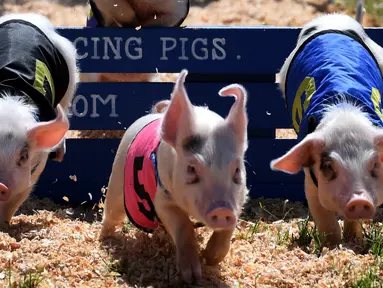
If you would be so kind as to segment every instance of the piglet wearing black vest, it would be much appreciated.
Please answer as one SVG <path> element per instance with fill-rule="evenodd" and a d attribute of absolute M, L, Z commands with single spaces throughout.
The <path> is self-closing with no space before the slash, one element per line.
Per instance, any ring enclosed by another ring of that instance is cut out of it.
<path fill-rule="evenodd" d="M 47 18 L 37 14 L 10 14 L 0 18 L 0 164 L 0 228 L 6 228 L 15 212 L 30 194 L 45 166 L 50 153 L 55 153 L 57 161 L 62 161 L 65 153 L 65 141 L 64 137 L 69 128 L 69 123 L 67 115 L 78 81 L 78 73 L 76 62 L 76 51 L 72 43 L 55 32 L 54 28 Z"/>

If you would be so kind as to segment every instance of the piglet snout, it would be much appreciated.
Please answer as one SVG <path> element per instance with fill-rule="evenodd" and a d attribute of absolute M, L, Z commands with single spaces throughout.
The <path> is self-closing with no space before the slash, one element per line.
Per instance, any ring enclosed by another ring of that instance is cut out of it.
<path fill-rule="evenodd" d="M 374 217 L 375 213 L 375 208 L 372 202 L 366 199 L 356 196 L 348 202 L 345 208 L 345 216 L 346 218 L 351 220 L 364 219 L 371 219 Z"/>
<path fill-rule="evenodd" d="M 213 229 L 229 229 L 234 227 L 236 223 L 236 216 L 233 211 L 233 210 L 227 207 L 230 206 L 225 203 L 220 203 L 220 205 L 212 205 L 212 209 L 210 209 L 210 211 L 207 215 L 207 224 Z"/>
<path fill-rule="evenodd" d="M 7 186 L 2 183 L 0 183 L 0 201 L 7 201 L 9 198 L 11 193 L 10 192 Z"/>

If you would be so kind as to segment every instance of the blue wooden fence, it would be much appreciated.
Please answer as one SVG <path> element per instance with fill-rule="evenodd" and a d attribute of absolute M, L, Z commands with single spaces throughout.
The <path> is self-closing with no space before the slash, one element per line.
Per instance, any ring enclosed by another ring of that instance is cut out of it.
<path fill-rule="evenodd" d="M 218 90 L 229 83 L 237 82 L 243 84 L 249 93 L 248 109 L 249 117 L 249 147 L 246 158 L 247 162 L 247 180 L 251 197 L 280 198 L 294 200 L 304 200 L 303 173 L 294 176 L 269 170 L 269 161 L 281 155 L 296 143 L 296 139 L 275 139 L 275 129 L 291 128 L 291 122 L 287 115 L 283 99 L 275 81 L 275 75 L 294 46 L 299 32 L 300 28 L 262 27 L 188 27 L 182 28 L 123 29 L 91 28 L 59 28 L 59 33 L 74 42 L 78 50 L 78 56 L 81 72 L 88 73 L 94 72 L 179 73 L 184 67 L 190 71 L 185 84 L 193 104 L 206 104 L 213 110 L 223 116 L 227 115 L 234 98 L 222 98 L 218 96 Z M 102 196 L 102 191 L 107 185 L 119 139 L 68 139 L 67 144 L 67 153 L 62 164 L 50 160 L 37 185 L 34 193 L 39 197 L 48 197 L 59 203 L 69 203 L 62 199 L 67 196 L 71 205 L 98 202 Z M 133 121 L 147 112 L 155 101 L 169 98 L 174 83 L 81 83 L 75 97 L 72 109 L 71 130 L 125 130 Z M 383 29 L 371 28 L 366 31 L 377 43 L 383 46 Z"/>

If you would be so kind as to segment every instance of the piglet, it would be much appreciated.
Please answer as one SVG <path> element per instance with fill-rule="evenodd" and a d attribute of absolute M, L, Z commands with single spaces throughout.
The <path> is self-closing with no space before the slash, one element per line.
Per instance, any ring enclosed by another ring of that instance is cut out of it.
<path fill-rule="evenodd" d="M 190 6 L 190 0 L 90 0 L 91 13 L 87 23 L 87 27 L 126 27 L 135 28 L 139 26 L 146 27 L 171 27 L 180 26 L 188 14 Z"/>
<path fill-rule="evenodd" d="M 383 49 L 368 37 L 361 25 L 348 15 L 333 14 L 318 17 L 303 27 L 296 46 L 285 62 L 280 72 L 280 87 L 286 100 L 289 114 L 298 137 L 298 143 L 285 154 L 271 162 L 271 168 L 291 174 L 298 173 L 303 167 L 305 175 L 305 192 L 311 214 L 317 226 L 323 241 L 331 247 L 341 243 L 341 230 L 337 220 L 337 214 L 344 216 L 344 237 L 346 241 L 363 236 L 359 220 L 373 218 L 377 207 L 383 202 L 383 172 L 382 167 L 383 129 L 381 95 L 383 91 L 382 73 L 383 69 Z"/>
<path fill-rule="evenodd" d="M 184 87 L 184 81 L 188 71 L 183 69 L 176 82 L 170 100 L 160 101 L 154 106 L 151 113 L 136 120 L 126 131 L 119 146 L 114 162 L 106 196 L 102 225 L 101 238 L 112 235 L 117 227 L 121 226 L 127 216 L 135 226 L 149 233 L 161 223 L 170 235 L 176 247 L 178 269 L 186 282 L 199 281 L 201 277 L 201 266 L 192 222 L 189 216 L 215 230 L 202 254 L 208 265 L 214 265 L 223 260 L 230 248 L 230 240 L 248 194 L 246 186 L 246 172 L 244 162 L 244 156 L 247 149 L 247 126 L 248 120 L 246 110 L 247 91 L 241 85 L 233 84 L 225 87 L 218 92 L 222 96 L 235 96 L 236 100 L 225 119 L 207 108 L 192 105 Z"/>
<path fill-rule="evenodd" d="M 30 14 L 10 14 L 0 17 L 0 163 L 0 227 L 6 228 L 13 215 L 30 194 L 45 167 L 49 154 L 53 153 L 53 158 L 59 162 L 63 160 L 65 152 L 65 134 L 69 128 L 69 123 L 67 115 L 76 87 L 78 79 L 75 48 L 70 41 L 56 33 L 53 26 L 45 16 Z"/>
<path fill-rule="evenodd" d="M 103 28 L 135 28 L 141 26 L 142 28 L 149 27 L 177 27 L 181 25 L 188 15 L 190 6 L 190 0 L 89 0 L 90 11 L 87 18 L 86 27 L 94 28 L 98 27 Z M 82 82 L 153 82 L 159 79 L 157 74 L 149 73 L 88 73 L 82 75 Z"/>

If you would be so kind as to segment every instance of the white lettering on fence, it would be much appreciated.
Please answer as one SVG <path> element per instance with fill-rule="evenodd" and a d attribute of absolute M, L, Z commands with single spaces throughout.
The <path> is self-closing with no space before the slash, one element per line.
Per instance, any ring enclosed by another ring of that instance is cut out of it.
<path fill-rule="evenodd" d="M 142 59 L 143 55 L 142 50 L 142 48 L 136 48 L 132 49 L 136 52 L 137 52 L 137 55 L 135 55 L 131 54 L 129 50 L 130 42 L 134 41 L 139 45 L 141 46 L 142 44 L 142 39 L 140 38 L 134 37 L 130 37 L 125 43 L 125 52 L 129 59 L 135 60 Z"/>
<path fill-rule="evenodd" d="M 97 118 L 101 116 L 98 112 L 98 108 L 100 102 L 104 106 L 110 106 L 110 111 L 107 115 L 109 117 L 116 117 L 120 116 L 116 112 L 116 103 L 117 95 L 109 94 L 105 99 L 97 94 L 91 94 L 89 99 L 82 95 L 76 95 L 73 100 L 71 109 L 71 117 L 75 116 L 80 118 L 88 116 L 91 118 Z M 89 109 L 91 106 L 91 112 Z M 107 111 L 109 110 L 104 110 Z"/>
<path fill-rule="evenodd" d="M 118 115 L 116 112 L 116 101 L 117 95 L 109 94 L 105 100 L 99 95 L 95 94 L 91 94 L 93 95 L 90 95 L 93 101 L 92 100 L 93 105 L 92 114 L 89 116 L 92 118 L 96 118 L 100 116 L 101 115 L 97 113 L 97 99 L 105 106 L 107 105 L 110 100 L 111 102 L 111 111 L 109 115 L 109 117 L 118 117 Z"/>
<path fill-rule="evenodd" d="M 142 43 L 142 39 L 137 37 L 130 37 L 124 40 L 120 37 L 91 37 L 90 39 L 91 41 L 84 37 L 77 37 L 73 42 L 77 49 L 82 46 L 88 48 L 88 52 L 83 53 L 81 55 L 77 53 L 77 59 L 84 59 L 89 57 L 92 59 L 97 59 L 110 60 L 109 52 L 111 49 L 113 56 L 113 60 L 121 60 L 124 56 L 131 60 L 135 60 L 142 59 L 143 55 Z M 102 59 L 99 54 L 99 50 L 102 51 L 103 57 L 102 55 Z M 123 49 L 120 48 L 123 41 Z"/>
<path fill-rule="evenodd" d="M 111 47 L 112 50 L 114 54 L 114 58 L 115 60 L 119 60 L 122 59 L 120 49 L 120 44 L 122 40 L 122 38 L 120 37 L 114 37 L 114 38 L 116 41 L 116 45 L 115 47 L 113 43 L 110 38 L 111 37 L 104 37 L 102 38 L 104 41 L 104 54 L 103 58 L 104 60 L 108 60 L 109 58 L 108 54 L 109 50 L 108 51 L 108 46 Z"/>
<path fill-rule="evenodd" d="M 71 111 L 74 116 L 79 117 L 84 117 L 87 115 L 88 111 L 88 106 L 89 106 L 86 98 L 82 95 L 76 95 L 73 100 L 72 103 Z M 78 106 L 77 108 L 78 102 L 81 100 L 83 103 L 84 107 L 82 112 L 78 111 Z"/>
<path fill-rule="evenodd" d="M 209 58 L 213 60 L 222 60 L 226 59 L 226 52 L 224 48 L 226 42 L 225 38 L 214 38 L 211 40 L 207 38 L 197 38 L 190 40 L 187 38 L 178 38 L 178 39 L 170 37 L 160 37 L 162 50 L 160 60 L 173 60 L 173 57 L 169 57 L 168 52 L 175 50 L 179 46 L 181 48 L 176 50 L 181 52 L 177 52 L 177 56 L 178 60 L 189 60 L 189 56 L 197 60 L 208 60 Z"/>
<path fill-rule="evenodd" d="M 195 38 L 191 39 L 183 37 L 178 38 L 168 37 L 159 37 L 160 51 L 154 53 L 160 52 L 160 60 L 188 60 L 191 58 L 195 60 L 222 60 L 226 59 L 226 53 L 225 48 L 226 42 L 226 38 Z M 116 60 L 120 60 L 126 58 L 130 60 L 136 60 L 143 59 L 144 55 L 143 50 L 143 42 L 141 37 L 131 37 L 127 38 L 117 37 L 93 37 L 89 38 L 83 37 L 78 37 L 73 42 L 77 49 L 83 48 L 87 51 L 77 55 L 78 60 L 87 58 L 107 60 L 111 59 Z M 152 53 L 156 47 L 149 47 L 148 53 Z"/>

